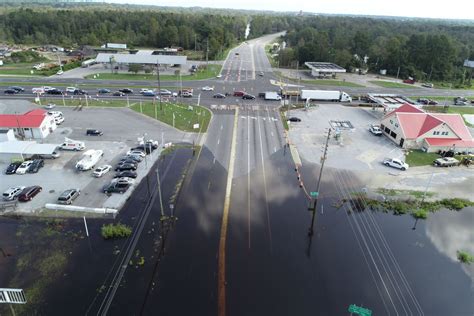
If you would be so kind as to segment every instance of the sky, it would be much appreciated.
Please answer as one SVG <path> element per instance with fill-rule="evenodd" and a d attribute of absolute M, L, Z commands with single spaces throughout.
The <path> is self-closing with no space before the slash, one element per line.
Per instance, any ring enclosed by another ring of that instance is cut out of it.
<path fill-rule="evenodd" d="M 137 4 L 146 4 L 162 6 L 167 6 L 190 7 L 196 6 L 214 8 L 223 8 L 278 11 L 299 11 L 320 13 L 370 15 L 379 15 L 434 18 L 453 19 L 474 19 L 474 0 L 397 0 L 393 1 L 381 0 L 294 0 L 290 1 L 286 0 L 208 0 L 104 0 L 107 2 Z"/>

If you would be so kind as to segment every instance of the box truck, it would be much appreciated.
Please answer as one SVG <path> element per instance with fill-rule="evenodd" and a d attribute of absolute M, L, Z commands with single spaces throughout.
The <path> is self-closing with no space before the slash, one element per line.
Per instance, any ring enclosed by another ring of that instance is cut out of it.
<path fill-rule="evenodd" d="M 97 163 L 103 156 L 103 151 L 101 150 L 95 150 L 92 149 L 88 150 L 83 154 L 81 159 L 76 163 L 76 169 L 80 171 L 85 171 L 94 168 Z"/>
<path fill-rule="evenodd" d="M 310 102 L 308 101 L 314 100 L 325 101 L 348 102 L 352 102 L 352 98 L 346 93 L 342 91 L 317 90 L 302 90 L 301 93 L 301 99 Z"/>
<path fill-rule="evenodd" d="M 281 96 L 276 92 L 265 92 L 264 99 L 267 100 L 281 100 Z"/>

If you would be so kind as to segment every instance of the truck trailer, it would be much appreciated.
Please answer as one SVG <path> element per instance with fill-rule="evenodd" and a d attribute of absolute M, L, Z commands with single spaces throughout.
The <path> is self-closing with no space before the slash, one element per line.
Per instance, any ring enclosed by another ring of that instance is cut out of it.
<path fill-rule="evenodd" d="M 76 164 L 76 169 L 80 171 L 85 171 L 94 168 L 97 163 L 103 156 L 103 151 L 101 150 L 96 150 L 90 149 L 90 150 L 85 151 L 81 159 Z"/>
<path fill-rule="evenodd" d="M 301 93 L 301 99 L 306 101 L 308 102 L 313 100 L 322 101 L 345 102 L 352 102 L 352 98 L 346 93 L 342 91 L 317 90 L 302 90 Z"/>

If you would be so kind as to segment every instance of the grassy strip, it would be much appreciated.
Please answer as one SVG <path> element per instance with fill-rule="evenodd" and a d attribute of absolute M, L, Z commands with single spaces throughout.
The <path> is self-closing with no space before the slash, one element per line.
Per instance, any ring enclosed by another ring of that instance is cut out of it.
<path fill-rule="evenodd" d="M 432 164 L 434 160 L 438 159 L 440 156 L 436 153 L 427 153 L 420 150 L 410 150 L 405 160 L 407 164 L 412 167 L 419 166 L 431 165 Z"/>
<path fill-rule="evenodd" d="M 265 52 L 270 63 L 273 68 L 279 67 L 278 66 L 278 61 L 274 59 L 271 55 L 272 55 L 270 51 L 272 47 L 272 45 L 271 44 L 267 44 L 266 46 L 265 44 Z"/>
<path fill-rule="evenodd" d="M 87 79 L 102 80 L 138 80 L 157 81 L 157 74 L 144 74 L 122 73 L 100 73 L 98 74 L 87 75 L 85 78 Z M 199 70 L 193 74 L 181 76 L 181 80 L 184 81 L 199 80 L 215 78 L 220 72 L 222 65 L 210 64 L 208 68 Z M 160 80 L 165 81 L 178 81 L 180 78 L 176 75 L 160 75 Z M 99 76 L 95 78 L 93 77 L 99 75 Z"/>
<path fill-rule="evenodd" d="M 126 238 L 130 236 L 132 232 L 132 228 L 128 226 L 120 223 L 115 224 L 111 223 L 110 224 L 104 225 L 101 228 L 101 234 L 104 239 L 113 239 Z"/>
<path fill-rule="evenodd" d="M 85 97 L 65 97 L 63 102 L 63 98 L 41 98 L 41 105 L 51 104 L 49 103 L 55 104 L 59 106 L 82 107 L 126 107 L 127 103 L 126 99 L 120 100 L 98 99 L 93 99 L 95 98 L 85 100 Z M 139 101 L 134 100 L 130 100 L 129 104 L 139 103 Z M 39 105 L 39 103 L 36 104 Z"/>
<path fill-rule="evenodd" d="M 33 76 L 37 76 L 41 75 L 41 72 L 33 69 L 32 66 L 38 63 L 13 63 L 9 64 L 7 63 L 0 67 L 0 74 L 3 75 L 18 75 Z M 30 72 L 33 71 L 33 73 Z"/>
<path fill-rule="evenodd" d="M 378 193 L 386 196 L 390 196 L 392 197 L 402 195 L 407 195 L 411 196 L 415 198 L 421 198 L 424 196 L 428 197 L 432 197 L 436 195 L 435 193 L 431 192 L 427 192 L 412 190 L 400 190 L 381 188 L 379 188 L 375 191 Z"/>
<path fill-rule="evenodd" d="M 211 112 L 206 108 L 199 106 L 193 106 L 178 104 L 167 103 L 163 102 L 161 110 L 158 102 L 144 102 L 141 106 L 137 103 L 131 106 L 131 109 L 172 126 L 180 130 L 188 132 L 206 132 L 211 118 Z M 199 129 L 194 129 L 194 124 L 199 124 Z"/>
<path fill-rule="evenodd" d="M 400 83 L 387 81 L 379 80 L 375 80 L 373 81 L 368 81 L 371 83 L 382 87 L 389 88 L 398 88 L 411 89 L 415 89 L 419 87 L 413 85 Z"/>

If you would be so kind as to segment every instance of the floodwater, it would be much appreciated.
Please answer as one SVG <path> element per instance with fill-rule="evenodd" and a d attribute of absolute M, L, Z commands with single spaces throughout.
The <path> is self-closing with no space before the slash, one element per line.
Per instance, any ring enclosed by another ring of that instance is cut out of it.
<path fill-rule="evenodd" d="M 277 151 L 264 169 L 259 166 L 250 173 L 250 189 L 247 175 L 234 179 L 227 240 L 226 287 L 227 315 L 345 315 L 351 303 L 372 310 L 374 315 L 452 315 L 461 316 L 474 314 L 474 293 L 472 268 L 459 263 L 456 258 L 456 251 L 461 249 L 474 253 L 473 237 L 474 209 L 470 208 L 458 212 L 442 211 L 430 215 L 428 220 L 415 222 L 413 217 L 363 211 L 364 202 L 351 203 L 352 193 L 363 191 L 363 186 L 350 174 L 343 171 L 327 169 L 324 174 L 316 216 L 314 236 L 310 239 L 307 233 L 311 218 L 307 200 L 299 187 L 289 156 Z M 134 254 L 110 308 L 108 315 L 217 315 L 217 254 L 227 171 L 217 163 L 211 170 L 213 155 L 204 147 L 199 163 L 195 167 L 192 178 L 186 180 L 175 208 L 178 220 L 163 227 L 159 225 L 160 209 L 158 205 L 153 208 L 136 248 L 140 253 Z M 88 221 L 92 237 L 79 240 L 72 251 L 66 271 L 45 293 L 45 303 L 35 309 L 42 315 L 96 315 L 103 301 L 105 291 L 100 289 L 115 273 L 119 256 L 113 252 L 123 247 L 124 241 L 103 241 L 99 234 L 100 225 L 107 221 L 97 219 Z M 179 150 L 169 168 L 170 158 L 159 167 L 163 173 L 163 192 L 165 209 L 169 212 L 168 200 L 184 166 L 191 157 L 190 150 Z M 121 221 L 134 225 L 144 206 L 146 191 L 146 183 L 142 183 L 120 215 Z M 12 220 L 2 220 L 0 226 L 3 248 L 16 249 Z M 305 163 L 301 172 L 310 192 L 314 189 L 319 167 Z M 0 257 L 0 281 L 6 282 L 12 267 L 4 264 L 8 258 Z M 68 223 L 77 230 L 83 229 L 80 219 Z M 145 260 L 143 267 L 136 263 L 141 255 Z M 265 170 L 267 189 L 261 179 Z"/>

